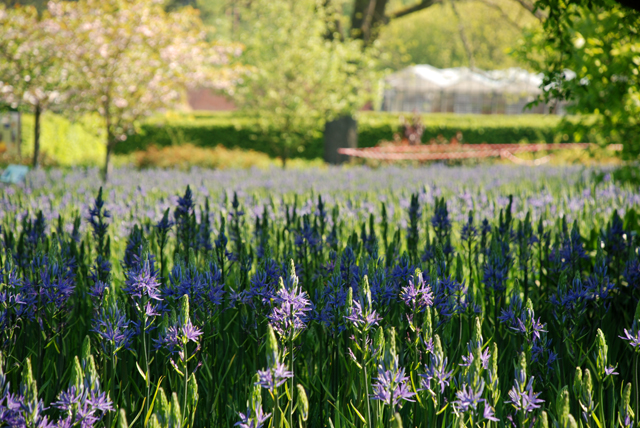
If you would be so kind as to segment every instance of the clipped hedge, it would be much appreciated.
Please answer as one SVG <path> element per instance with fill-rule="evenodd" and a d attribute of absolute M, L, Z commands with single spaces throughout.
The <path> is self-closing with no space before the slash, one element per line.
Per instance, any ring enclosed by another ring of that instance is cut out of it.
<path fill-rule="evenodd" d="M 276 152 L 273 142 L 277 133 L 273 131 L 265 133 L 260 130 L 257 120 L 237 112 L 209 113 L 198 112 L 191 114 L 170 113 L 150 119 L 141 125 L 140 132 L 117 146 L 115 152 L 123 154 L 145 149 L 151 145 L 162 147 L 173 145 L 188 144 L 204 147 L 214 147 L 221 145 L 225 147 L 259 151 L 275 158 Z M 422 116 L 425 127 L 423 138 L 424 143 L 440 136 L 450 140 L 459 130 L 463 135 L 463 142 L 471 144 L 489 143 L 548 142 L 570 141 L 569 135 L 563 134 L 559 128 L 560 118 L 556 116 L 530 115 L 510 116 L 480 115 L 431 114 Z M 360 112 L 358 116 L 359 140 L 359 147 L 373 147 L 382 140 L 391 140 L 399 128 L 401 113 Z M 323 156 L 323 139 L 319 136 L 295 157 L 311 159 Z"/>

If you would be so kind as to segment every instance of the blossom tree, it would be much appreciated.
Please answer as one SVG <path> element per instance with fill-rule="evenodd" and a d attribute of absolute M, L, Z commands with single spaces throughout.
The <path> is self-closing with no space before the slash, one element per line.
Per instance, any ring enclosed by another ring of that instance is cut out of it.
<path fill-rule="evenodd" d="M 40 150 L 40 126 L 42 113 L 53 105 L 65 101 L 69 74 L 63 59 L 63 52 L 60 48 L 62 42 L 58 26 L 50 17 L 47 12 L 40 17 L 33 6 L 16 7 L 9 9 L 0 4 L 0 100 L 14 108 L 26 109 L 34 112 L 35 119 L 33 165 L 34 169 L 38 166 Z"/>
<path fill-rule="evenodd" d="M 76 112 L 97 112 L 103 118 L 107 137 L 104 176 L 106 182 L 111 166 L 111 157 L 114 147 L 134 132 L 138 120 L 161 109 L 174 107 L 184 99 L 184 90 L 192 86 L 224 88 L 232 83 L 236 73 L 230 59 L 241 51 L 237 45 L 208 42 L 197 11 L 189 7 L 173 12 L 165 12 L 161 2 L 150 0 L 80 0 L 80 1 L 49 2 L 49 12 L 65 33 L 67 58 L 78 78 L 72 95 L 72 105 Z"/>

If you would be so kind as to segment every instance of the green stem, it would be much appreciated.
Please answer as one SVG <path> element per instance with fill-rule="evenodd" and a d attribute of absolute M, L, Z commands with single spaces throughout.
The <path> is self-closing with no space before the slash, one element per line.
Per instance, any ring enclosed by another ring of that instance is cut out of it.
<path fill-rule="evenodd" d="M 183 403 L 184 403 L 182 411 L 182 415 L 188 415 L 187 407 L 188 385 L 188 348 L 187 344 L 185 344 L 183 350 L 184 348 L 184 398 Z"/>
<path fill-rule="evenodd" d="M 292 377 L 291 375 L 290 388 L 290 392 L 291 400 L 289 404 L 289 428 L 293 428 L 293 410 L 294 378 L 294 367 L 293 344 L 293 322 L 291 325 L 291 331 L 289 337 L 289 344 L 290 362 Z M 291 312 L 293 309 L 291 306 Z"/>
<path fill-rule="evenodd" d="M 638 403 L 640 400 L 638 394 L 638 353 L 636 353 L 636 359 L 635 364 L 636 368 L 635 373 L 636 371 L 636 382 L 633 389 L 637 390 L 636 391 L 636 417 L 638 417 L 638 406 L 639 408 Z"/>
<path fill-rule="evenodd" d="M 367 420 L 366 424 L 368 428 L 370 425 L 371 419 L 370 402 L 368 392 L 369 392 L 368 381 L 367 365 L 366 338 L 366 333 L 367 332 L 363 331 L 362 340 L 362 349 L 363 359 L 364 377 L 365 399 L 367 406 Z"/>
<path fill-rule="evenodd" d="M 143 348 L 145 360 L 145 372 L 146 380 L 145 378 L 146 393 L 145 408 L 145 412 L 144 416 L 145 420 L 149 412 L 150 388 L 150 383 L 149 362 L 148 353 L 146 343 L 146 314 L 143 317 L 143 330 L 142 334 L 143 340 Z"/>

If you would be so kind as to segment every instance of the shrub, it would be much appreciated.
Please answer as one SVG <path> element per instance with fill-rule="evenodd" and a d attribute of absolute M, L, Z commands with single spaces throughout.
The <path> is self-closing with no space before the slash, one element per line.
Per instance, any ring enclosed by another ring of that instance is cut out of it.
<path fill-rule="evenodd" d="M 140 133 L 131 137 L 126 141 L 116 146 L 116 152 L 124 154 L 139 150 L 143 150 L 151 145 L 162 147 L 189 143 L 201 147 L 210 147 L 223 146 L 227 148 L 237 148 L 262 152 L 272 157 L 277 155 L 274 143 L 277 135 L 274 131 L 262 132 L 256 119 L 238 112 L 210 113 L 199 112 L 190 115 L 173 113 L 148 120 L 140 126 Z M 422 141 L 427 143 L 430 139 L 442 136 L 449 139 L 462 131 L 463 142 L 471 144 L 489 143 L 548 142 L 571 141 L 570 135 L 562 132 L 559 117 L 536 115 L 505 116 L 436 114 L 422 115 L 425 128 Z M 399 129 L 401 113 L 362 112 L 358 114 L 359 147 L 371 147 L 376 145 L 382 140 L 390 140 Z M 296 157 L 311 159 L 323 157 L 323 137 L 313 139 L 303 151 L 297 153 Z"/>

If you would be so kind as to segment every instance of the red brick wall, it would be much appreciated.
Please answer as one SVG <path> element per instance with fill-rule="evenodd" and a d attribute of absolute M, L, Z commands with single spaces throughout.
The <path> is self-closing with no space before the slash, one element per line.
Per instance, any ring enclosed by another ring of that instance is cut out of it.
<path fill-rule="evenodd" d="M 225 96 L 217 94 L 208 89 L 197 89 L 188 91 L 187 96 L 189 106 L 194 110 L 226 111 L 232 110 L 236 110 L 236 106 L 229 100 Z"/>

